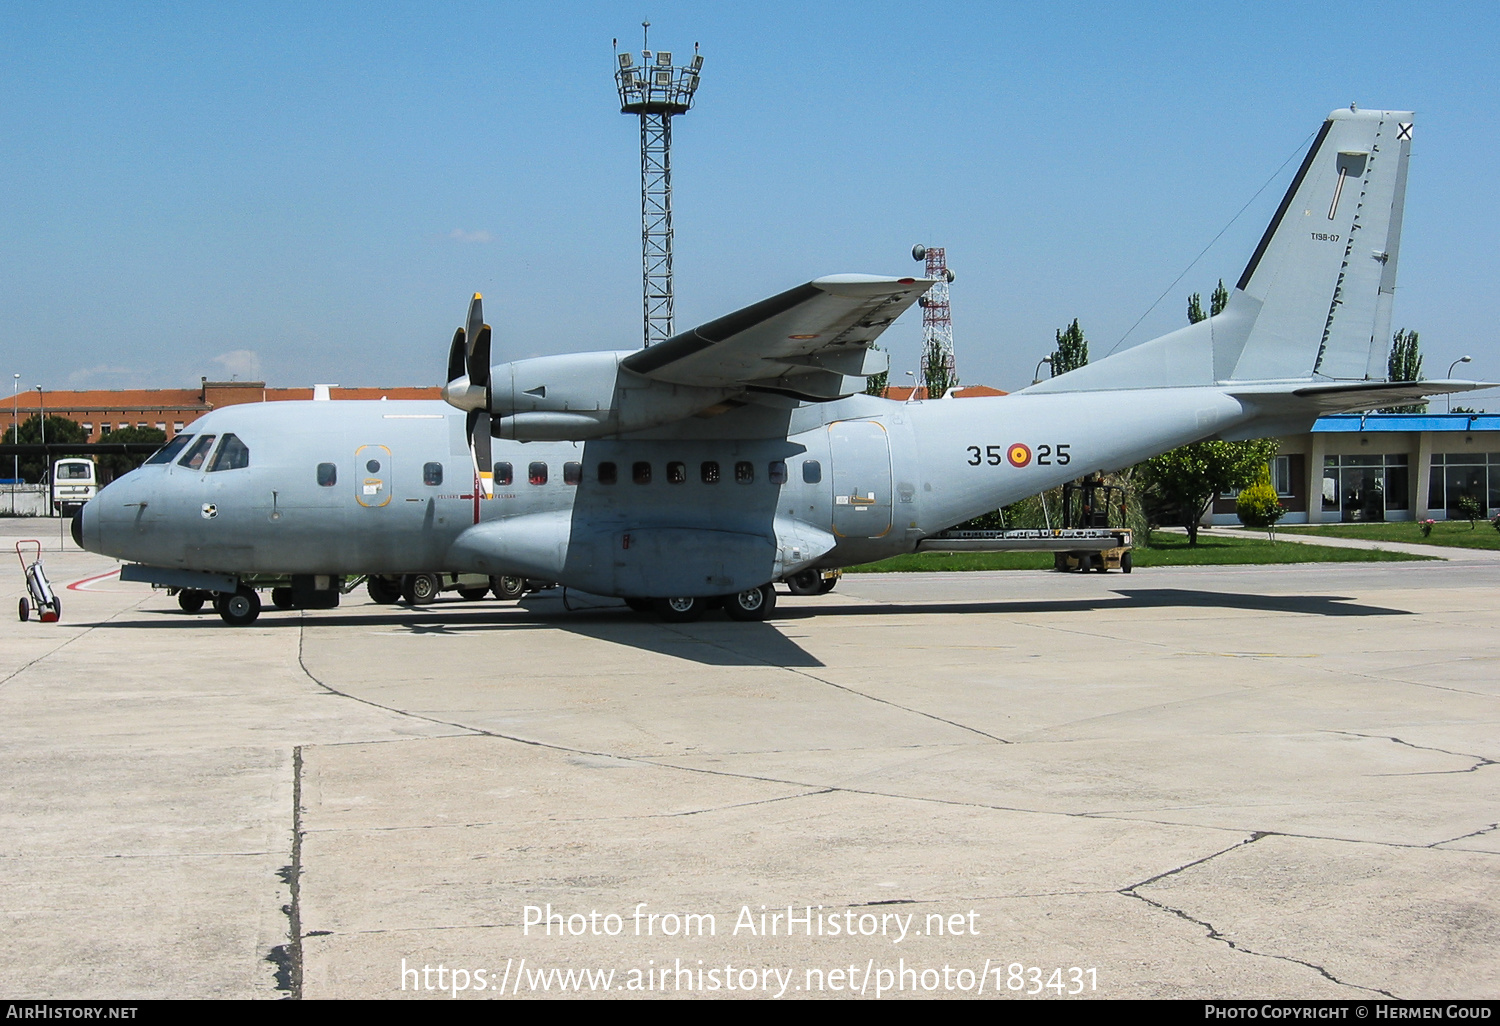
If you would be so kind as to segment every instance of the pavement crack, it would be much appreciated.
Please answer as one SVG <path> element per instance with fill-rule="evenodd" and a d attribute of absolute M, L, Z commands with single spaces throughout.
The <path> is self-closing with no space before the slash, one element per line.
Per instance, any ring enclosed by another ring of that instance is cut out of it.
<path fill-rule="evenodd" d="M 1480 837 L 1500 829 L 1500 822 L 1496 822 L 1487 825 L 1477 830 L 1435 843 L 1426 847 L 1437 848 L 1442 845 L 1452 844 L 1467 839 Z"/>
<path fill-rule="evenodd" d="M 1456 752 L 1434 747 L 1415 744 L 1394 736 L 1362 733 L 1351 731 L 1332 731 L 1332 733 L 1368 739 L 1380 739 L 1417 750 L 1433 752 L 1463 758 L 1475 760 L 1474 765 L 1460 770 L 1428 771 L 1398 774 L 1380 774 L 1380 776 L 1405 776 L 1438 775 L 1471 773 L 1483 767 L 1500 764 L 1495 760 L 1470 753 Z"/>
<path fill-rule="evenodd" d="M 1256 832 L 1246 839 L 1227 848 L 1158 874 L 1138 883 L 1130 885 L 1117 892 L 1123 896 L 1141 901 L 1151 907 L 1170 914 L 1204 930 L 1208 939 L 1224 944 L 1231 950 L 1251 956 L 1289 962 L 1312 970 L 1336 985 L 1379 994 L 1394 1000 L 1400 999 L 1389 991 L 1348 982 L 1335 977 L 1325 966 L 1292 956 L 1254 950 L 1228 937 L 1210 922 L 1196 917 L 1181 909 L 1139 893 L 1139 889 L 1207 863 L 1229 852 L 1236 851 L 1271 835 L 1267 832 Z"/>
<path fill-rule="evenodd" d="M 47 659 L 84 638 L 103 624 L 108 623 L 127 612 L 137 611 L 146 600 L 144 597 L 134 604 L 111 615 L 98 623 L 90 624 L 76 634 L 18 667 L 0 680 L 0 688 L 31 667 Z"/>
<path fill-rule="evenodd" d="M 764 666 L 788 672 L 867 700 L 881 704 L 918 716 L 940 722 L 1002 744 L 1010 744 L 1011 742 L 974 727 L 927 712 L 871 695 L 820 677 L 800 668 L 782 665 L 759 657 L 753 654 L 736 650 L 710 639 L 695 638 L 679 630 L 672 631 L 686 640 L 698 641 L 734 655 L 752 659 Z"/>

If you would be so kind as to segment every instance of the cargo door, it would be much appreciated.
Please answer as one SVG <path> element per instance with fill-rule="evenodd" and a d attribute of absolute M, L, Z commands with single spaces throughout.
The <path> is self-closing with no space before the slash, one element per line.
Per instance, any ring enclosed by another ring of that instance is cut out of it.
<path fill-rule="evenodd" d="M 879 538 L 890 532 L 892 524 L 892 472 L 887 432 L 877 421 L 837 421 L 828 427 L 833 486 L 833 511 L 832 524 L 835 535 L 845 538 Z"/>

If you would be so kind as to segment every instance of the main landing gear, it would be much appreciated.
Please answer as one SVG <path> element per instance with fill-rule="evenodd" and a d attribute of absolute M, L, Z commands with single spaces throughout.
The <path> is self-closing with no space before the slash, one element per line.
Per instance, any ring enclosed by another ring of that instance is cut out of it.
<path fill-rule="evenodd" d="M 772 585 L 768 584 L 720 597 L 679 597 L 651 600 L 627 598 L 625 603 L 636 612 L 655 611 L 663 621 L 670 623 L 686 623 L 698 620 L 713 605 L 721 604 L 730 618 L 739 621 L 762 621 L 770 617 L 775 607 L 776 593 Z"/>

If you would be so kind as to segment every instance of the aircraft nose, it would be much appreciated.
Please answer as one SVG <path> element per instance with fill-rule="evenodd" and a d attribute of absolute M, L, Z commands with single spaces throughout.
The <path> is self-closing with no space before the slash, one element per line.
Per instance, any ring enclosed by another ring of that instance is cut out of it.
<path fill-rule="evenodd" d="M 86 503 L 77 509 L 73 515 L 70 530 L 71 536 L 76 544 L 83 549 L 83 519 L 86 511 L 90 503 Z"/>

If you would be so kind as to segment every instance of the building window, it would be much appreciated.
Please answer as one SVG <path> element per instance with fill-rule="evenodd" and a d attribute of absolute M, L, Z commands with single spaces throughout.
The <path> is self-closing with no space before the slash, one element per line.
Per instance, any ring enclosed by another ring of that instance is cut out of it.
<path fill-rule="evenodd" d="M 178 421 L 174 423 L 174 432 L 181 432 L 184 428 L 185 425 L 184 422 Z"/>
<path fill-rule="evenodd" d="M 1324 512 L 1338 512 L 1342 521 L 1349 522 L 1384 521 L 1387 512 L 1408 510 L 1409 470 L 1407 454 L 1386 454 L 1382 455 L 1338 455 L 1325 457 L 1321 501 Z"/>
<path fill-rule="evenodd" d="M 1428 508 L 1446 510 L 1448 517 L 1455 519 L 1464 516 L 1458 503 L 1465 497 L 1472 497 L 1484 505 L 1486 514 L 1500 507 L 1500 453 L 1449 453 L 1432 455 Z"/>
<path fill-rule="evenodd" d="M 166 422 L 157 422 L 155 425 L 155 429 L 165 432 L 166 430 Z"/>
<path fill-rule="evenodd" d="M 1282 455 L 1274 458 L 1271 462 L 1271 470 L 1272 482 L 1279 498 L 1288 498 L 1292 496 L 1293 492 L 1290 456 Z"/>
<path fill-rule="evenodd" d="M 93 434 L 93 424 L 88 422 L 81 424 L 85 434 L 91 438 Z"/>

